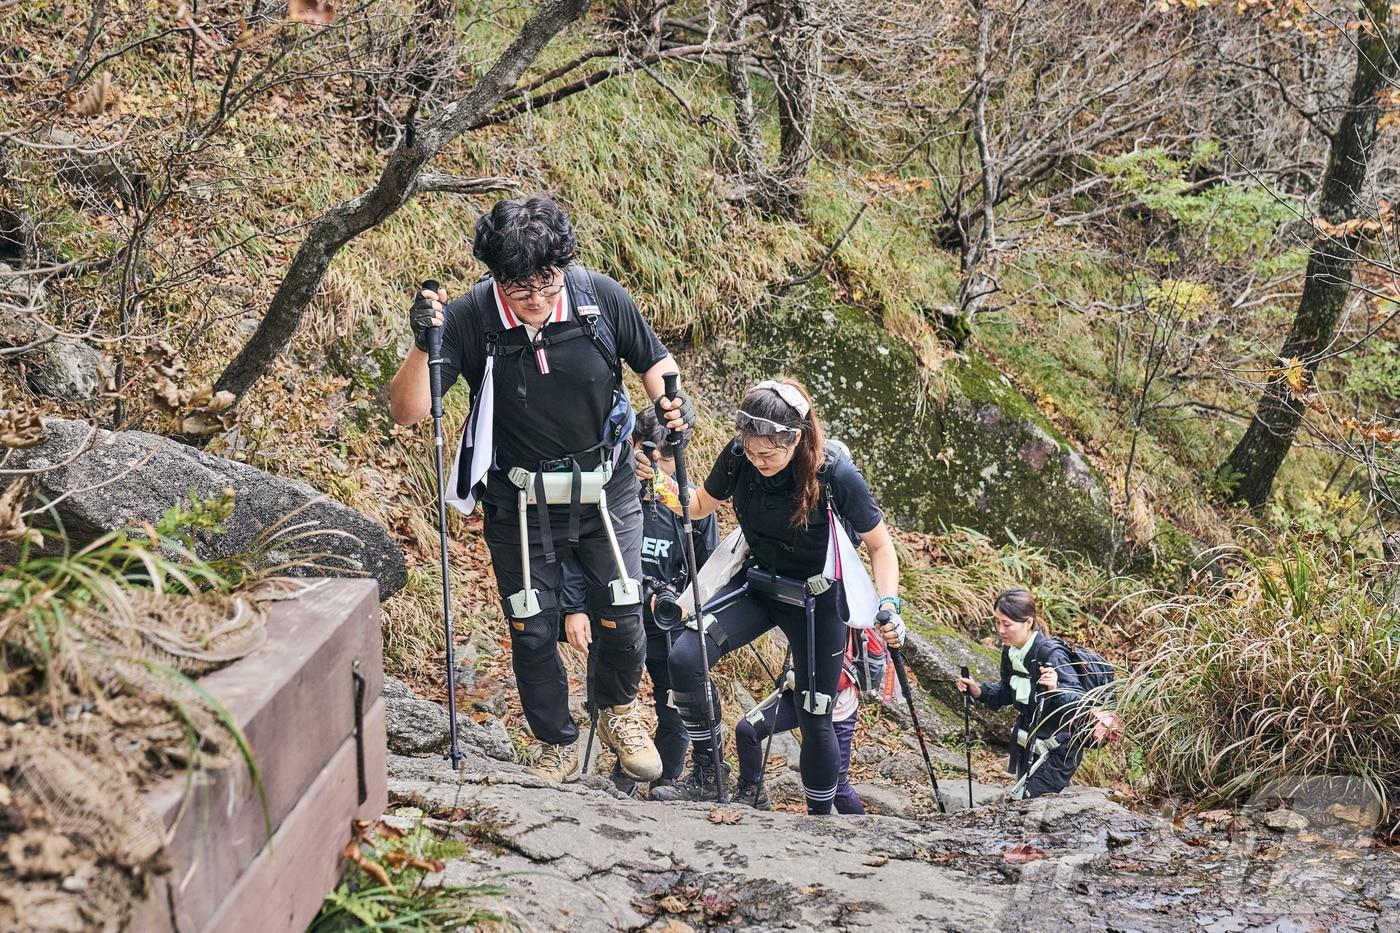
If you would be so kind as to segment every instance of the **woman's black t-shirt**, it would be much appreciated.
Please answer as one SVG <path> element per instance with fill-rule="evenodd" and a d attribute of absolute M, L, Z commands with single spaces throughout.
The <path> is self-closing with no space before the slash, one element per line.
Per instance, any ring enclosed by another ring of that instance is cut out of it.
<path fill-rule="evenodd" d="M 704 484 L 705 491 L 718 502 L 732 498 L 738 519 L 753 557 L 770 572 L 803 580 L 821 573 L 825 564 L 829 535 L 825 494 L 810 514 L 805 526 L 790 523 L 797 490 L 790 466 L 771 477 L 763 477 L 745 456 L 738 436 L 721 453 Z M 883 516 L 862 474 L 850 459 L 828 449 L 826 461 L 819 472 L 819 482 L 829 491 L 834 509 L 859 535 L 870 532 L 881 522 Z"/>

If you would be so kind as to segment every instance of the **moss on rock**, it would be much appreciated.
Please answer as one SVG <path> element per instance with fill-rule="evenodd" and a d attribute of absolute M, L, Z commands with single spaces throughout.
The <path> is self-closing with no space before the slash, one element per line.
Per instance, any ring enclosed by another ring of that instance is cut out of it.
<path fill-rule="evenodd" d="M 756 320 L 742 339 L 720 347 L 714 365 L 726 375 L 716 405 L 731 412 L 741 390 L 734 377 L 751 381 L 781 372 L 800 378 L 811 390 L 831 435 L 849 445 L 890 518 L 904 527 L 933 531 L 956 525 L 974 528 L 1002 541 L 1011 538 L 1099 557 L 1112 549 L 1115 526 L 1103 481 L 1081 455 L 991 363 L 972 352 L 965 360 L 949 361 L 941 397 L 934 397 L 920 378 L 920 364 L 907 345 L 881 328 L 858 309 L 839 304 L 825 285 L 812 285 L 776 302 L 766 319 Z"/>

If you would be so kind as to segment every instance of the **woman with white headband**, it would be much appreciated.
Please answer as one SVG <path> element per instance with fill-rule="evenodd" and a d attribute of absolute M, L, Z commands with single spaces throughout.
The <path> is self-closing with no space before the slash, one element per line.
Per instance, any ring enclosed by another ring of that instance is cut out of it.
<path fill-rule="evenodd" d="M 838 783 L 838 748 L 832 717 L 849 625 L 869 627 L 876 607 L 874 598 L 857 607 L 855 579 L 870 587 L 848 538 L 847 528 L 868 547 L 879 608 L 892 614 L 880 631 L 893 647 L 903 642 L 904 626 L 899 614 L 898 563 L 893 543 L 870 489 L 851 459 L 837 444 L 827 444 L 806 390 L 793 379 L 763 381 L 748 392 L 736 417 L 738 433 L 721 454 L 690 508 L 696 521 L 714 512 L 721 502 L 732 499 L 750 556 L 744 568 L 714 594 L 706 593 L 706 657 L 711 665 L 777 626 L 786 635 L 794 660 L 797 714 L 803 737 L 800 768 L 809 814 L 830 814 Z M 719 780 L 728 781 L 721 750 L 714 750 L 704 693 L 709 677 L 704 669 L 698 631 L 693 624 L 675 641 L 669 658 L 673 701 L 692 741 L 693 769 L 677 788 L 690 800 L 715 796 Z M 712 691 L 713 714 L 719 719 L 719 696 Z"/>

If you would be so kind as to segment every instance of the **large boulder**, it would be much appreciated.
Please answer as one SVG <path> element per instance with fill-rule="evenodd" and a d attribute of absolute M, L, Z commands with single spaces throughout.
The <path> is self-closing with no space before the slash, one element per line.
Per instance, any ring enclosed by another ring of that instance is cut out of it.
<path fill-rule="evenodd" d="M 838 305 L 824 286 L 813 286 L 782 300 L 764 318 L 750 324 L 743 338 L 719 345 L 708 369 L 717 377 L 704 398 L 719 410 L 732 412 L 746 382 L 784 372 L 806 383 L 832 436 L 847 443 L 889 517 L 901 526 L 933 532 L 955 525 L 974 528 L 998 540 L 1019 539 L 1032 544 L 1082 552 L 1094 559 L 1109 554 L 1115 542 L 1115 522 L 1103 479 L 1064 436 L 988 361 L 971 352 L 930 376 L 908 346 L 857 309 Z"/>
<path fill-rule="evenodd" d="M 226 558 L 254 548 L 265 552 L 262 558 L 270 564 L 304 555 L 317 555 L 315 566 L 287 571 L 309 575 L 372 576 L 378 580 L 381 600 L 403 588 L 408 577 L 403 552 L 380 524 L 356 511 L 324 497 L 309 485 L 200 451 L 157 435 L 136 431 L 107 432 L 81 421 L 45 418 L 46 440 L 30 449 L 13 451 L 5 469 L 36 471 L 42 497 L 57 503 L 54 508 L 70 541 L 79 545 L 137 520 L 154 524 L 169 507 L 191 496 L 216 497 L 226 488 L 234 490 L 235 506 L 222 534 L 199 533 L 195 540 L 197 554 L 206 559 Z M 279 524 L 295 510 L 297 515 L 280 527 L 284 534 L 279 538 Z"/>

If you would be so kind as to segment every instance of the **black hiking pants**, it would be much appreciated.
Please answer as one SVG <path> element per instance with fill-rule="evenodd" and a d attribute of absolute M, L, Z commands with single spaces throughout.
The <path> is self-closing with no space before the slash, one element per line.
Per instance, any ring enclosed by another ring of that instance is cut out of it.
<path fill-rule="evenodd" d="M 569 544 L 569 509 L 566 505 L 548 508 L 556 559 L 546 560 L 535 506 L 530 506 L 527 514 L 532 588 L 537 590 L 542 611 L 528 619 L 513 618 L 507 598 L 522 588 L 518 517 L 514 506 L 486 501 L 483 505 L 484 531 L 511 640 L 513 669 L 526 718 L 535 737 L 551 744 L 572 744 L 580 734 L 570 715 L 567 677 L 557 648 L 562 616 L 559 598 L 563 574 L 561 561 L 570 556 L 583 571 L 587 590 L 587 610 L 593 622 L 596 662 L 593 680 L 594 701 L 601 706 L 626 705 L 636 700 L 647 651 L 640 603 L 620 607 L 612 605 L 609 583 L 619 575 L 597 506 L 582 506 L 578 545 Z M 642 504 L 636 495 L 609 496 L 608 507 L 629 578 L 641 581 Z"/>
<path fill-rule="evenodd" d="M 775 627 L 782 630 L 791 648 L 799 697 L 808 689 L 808 622 L 804 609 L 753 591 L 718 611 L 706 635 L 706 648 L 711 668 L 724 655 L 739 649 Z M 820 716 L 807 712 L 799 701 L 796 712 L 802 735 L 800 771 L 809 814 L 831 814 L 838 785 L 839 749 L 830 711 Z M 712 741 L 704 703 L 704 667 L 701 661 L 699 635 L 689 627 L 676 637 L 671 650 L 669 665 L 676 705 L 697 755 L 713 756 Z M 816 690 L 835 700 L 847 634 L 837 607 L 835 587 L 816 598 L 815 625 Z M 719 590 L 712 600 L 744 584 L 743 572 Z M 718 692 L 712 692 L 715 716 L 720 717 Z"/>
<path fill-rule="evenodd" d="M 1084 750 L 1082 744 L 1072 741 L 1068 732 L 1057 735 L 1061 743 L 1026 782 L 1026 797 L 1031 798 L 1060 792 L 1068 786 L 1082 759 Z M 1009 769 L 1018 779 L 1028 771 L 1036 759 L 1030 749 L 1021 747 L 1013 741 Z"/>

